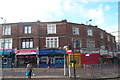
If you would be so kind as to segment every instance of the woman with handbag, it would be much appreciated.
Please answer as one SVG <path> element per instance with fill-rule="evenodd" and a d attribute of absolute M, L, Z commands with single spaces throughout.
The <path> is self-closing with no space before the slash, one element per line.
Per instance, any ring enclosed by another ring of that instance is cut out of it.
<path fill-rule="evenodd" d="M 32 70 L 33 72 L 32 62 L 29 62 L 27 65 L 26 70 L 26 74 L 27 78 L 31 78 Z"/>

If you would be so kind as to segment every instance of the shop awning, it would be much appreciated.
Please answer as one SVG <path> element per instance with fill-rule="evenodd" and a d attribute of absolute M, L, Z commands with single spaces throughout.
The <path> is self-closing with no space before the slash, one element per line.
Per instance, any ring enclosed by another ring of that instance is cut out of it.
<path fill-rule="evenodd" d="M 113 58 L 113 56 L 109 55 L 100 55 L 103 57 L 109 58 Z"/>
<path fill-rule="evenodd" d="M 22 50 L 17 50 L 16 53 L 16 55 L 30 55 L 37 54 L 37 49 L 20 49 Z"/>
<path fill-rule="evenodd" d="M 54 55 L 61 54 L 66 54 L 66 51 L 63 49 L 44 49 L 46 50 L 41 50 L 39 51 L 39 55 L 47 55 L 56 54 Z"/>
<path fill-rule="evenodd" d="M 5 55 L 10 55 L 10 53 L 14 53 L 16 51 L 13 49 L 0 49 L 0 55 L 4 54 Z"/>

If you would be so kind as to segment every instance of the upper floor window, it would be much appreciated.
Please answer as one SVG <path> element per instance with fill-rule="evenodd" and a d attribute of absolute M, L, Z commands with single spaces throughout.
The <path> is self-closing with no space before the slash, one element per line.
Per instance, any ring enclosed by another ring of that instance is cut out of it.
<path fill-rule="evenodd" d="M 114 36 L 112 39 L 113 43 L 115 43 Z"/>
<path fill-rule="evenodd" d="M 12 49 L 12 38 L 7 38 L 5 39 L 0 39 L 0 49 L 4 48 L 5 49 Z"/>
<path fill-rule="evenodd" d="M 82 46 L 82 43 L 80 39 L 73 39 L 73 47 L 75 50 L 79 50 Z"/>
<path fill-rule="evenodd" d="M 79 28 L 75 27 L 73 27 L 73 34 L 79 34 Z"/>
<path fill-rule="evenodd" d="M 101 31 L 100 36 L 103 40 L 104 36 L 102 32 Z"/>
<path fill-rule="evenodd" d="M 87 48 L 95 48 L 95 41 L 93 40 L 87 40 Z"/>
<path fill-rule="evenodd" d="M 11 35 L 11 26 L 4 26 L 3 29 L 3 35 Z"/>
<path fill-rule="evenodd" d="M 33 39 L 31 38 L 23 38 L 22 41 L 22 48 L 33 48 Z"/>
<path fill-rule="evenodd" d="M 107 38 L 109 42 L 110 40 L 110 36 L 108 34 Z"/>
<path fill-rule="evenodd" d="M 56 24 L 48 24 L 47 27 L 47 33 L 50 34 L 56 34 Z"/>
<path fill-rule="evenodd" d="M 88 36 L 93 36 L 93 30 L 92 29 L 88 29 L 87 32 Z"/>
<path fill-rule="evenodd" d="M 31 32 L 31 26 L 24 26 L 24 33 L 26 34 L 30 34 Z"/>
<path fill-rule="evenodd" d="M 47 37 L 46 40 L 46 47 L 49 48 L 57 48 L 58 46 L 58 37 Z"/>

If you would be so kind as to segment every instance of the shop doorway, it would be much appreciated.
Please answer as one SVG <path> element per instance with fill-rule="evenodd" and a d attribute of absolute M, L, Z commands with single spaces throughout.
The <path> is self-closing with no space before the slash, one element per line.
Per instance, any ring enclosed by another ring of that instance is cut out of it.
<path fill-rule="evenodd" d="M 37 60 L 36 55 L 26 55 L 28 56 L 23 55 L 19 55 L 18 57 L 17 55 L 17 67 L 21 68 L 26 67 L 29 62 L 32 62 L 33 66 L 33 67 L 37 67 Z"/>

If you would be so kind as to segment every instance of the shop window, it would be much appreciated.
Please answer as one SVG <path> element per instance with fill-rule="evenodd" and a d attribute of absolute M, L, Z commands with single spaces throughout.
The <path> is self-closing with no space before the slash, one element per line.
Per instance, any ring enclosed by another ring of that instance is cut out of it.
<path fill-rule="evenodd" d="M 31 38 L 24 39 L 26 38 L 22 39 L 22 48 L 33 48 L 33 39 Z"/>
<path fill-rule="evenodd" d="M 40 64 L 47 64 L 47 57 L 41 57 L 40 60 Z"/>
<path fill-rule="evenodd" d="M 64 62 L 64 58 L 62 57 L 56 57 L 55 60 L 55 64 L 63 64 Z"/>

